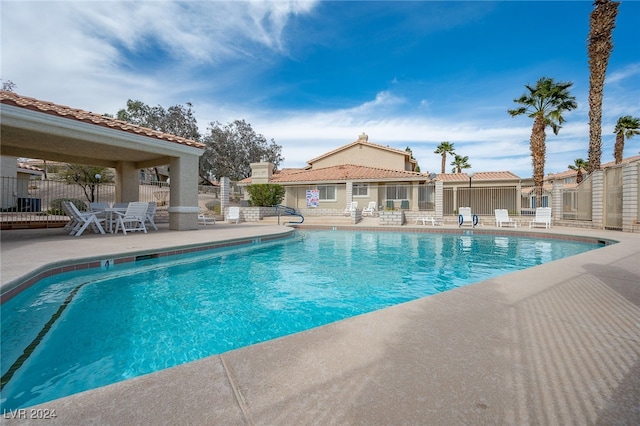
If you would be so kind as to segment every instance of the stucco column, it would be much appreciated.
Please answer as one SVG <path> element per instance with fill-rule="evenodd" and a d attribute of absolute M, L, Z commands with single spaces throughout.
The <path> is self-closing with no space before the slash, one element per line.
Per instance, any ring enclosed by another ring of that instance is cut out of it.
<path fill-rule="evenodd" d="M 438 220 L 443 220 L 443 206 L 444 202 L 443 193 L 443 181 L 435 181 L 435 215 Z"/>
<path fill-rule="evenodd" d="M 116 187 L 115 202 L 130 202 L 139 201 L 139 169 L 134 165 L 136 164 L 132 162 L 120 161 L 116 167 Z"/>
<path fill-rule="evenodd" d="M 168 208 L 169 216 L 169 226 L 171 230 L 188 230 L 197 229 L 197 217 L 199 212 L 198 201 L 198 176 L 199 158 L 196 156 L 186 156 L 172 158 L 170 164 L 170 207 Z"/>
<path fill-rule="evenodd" d="M 639 219 L 638 204 L 640 175 L 640 162 L 624 165 L 622 173 L 622 189 L 623 193 L 622 208 L 622 230 L 628 232 L 632 232 L 634 223 Z"/>
<path fill-rule="evenodd" d="M 345 208 L 349 207 L 350 204 L 353 200 L 353 182 L 351 181 L 347 181 L 346 183 L 345 204 Z"/>
<path fill-rule="evenodd" d="M 418 211 L 419 209 L 419 191 L 420 187 L 418 182 L 412 182 L 411 185 L 411 190 L 410 211 Z"/>
<path fill-rule="evenodd" d="M 602 229 L 604 225 L 603 223 L 604 215 L 604 173 L 601 169 L 593 172 L 591 176 L 592 182 L 592 227 L 596 229 Z"/>
<path fill-rule="evenodd" d="M 558 180 L 554 180 L 552 184 L 551 201 L 550 207 L 552 208 L 552 219 L 556 221 L 563 219 L 563 200 L 562 183 Z"/>
<path fill-rule="evenodd" d="M 229 177 L 222 177 L 220 180 L 220 191 L 221 209 L 220 213 L 224 216 L 225 209 L 229 206 L 230 192 L 230 181 Z"/>

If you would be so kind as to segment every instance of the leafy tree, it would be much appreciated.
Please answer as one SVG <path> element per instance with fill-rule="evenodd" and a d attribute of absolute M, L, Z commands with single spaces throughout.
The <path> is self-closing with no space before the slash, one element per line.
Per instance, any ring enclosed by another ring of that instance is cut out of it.
<path fill-rule="evenodd" d="M 114 182 L 114 174 L 112 169 L 94 166 L 89 166 L 74 164 L 68 164 L 68 168 L 60 174 L 61 178 L 68 184 L 77 184 L 82 188 L 88 201 L 92 202 L 96 201 L 96 188 L 99 183 L 110 183 Z M 99 179 L 95 176 L 100 175 Z"/>
<path fill-rule="evenodd" d="M 274 184 L 253 184 L 247 186 L 247 190 L 251 198 L 251 205 L 258 207 L 270 207 L 281 203 L 285 195 L 285 189 L 282 185 Z"/>
<path fill-rule="evenodd" d="M 530 149 L 532 157 L 533 175 L 534 185 L 540 189 L 543 185 L 546 150 L 546 136 L 545 129 L 549 125 L 557 136 L 561 126 L 565 121 L 561 113 L 577 108 L 575 97 L 571 96 L 568 90 L 573 84 L 572 82 L 555 82 L 552 78 L 542 77 L 537 82 L 535 86 L 525 85 L 527 91 L 520 98 L 514 99 L 514 102 L 521 105 L 519 108 L 508 110 L 509 114 L 514 117 L 523 114 L 534 119 L 530 142 Z"/>
<path fill-rule="evenodd" d="M 580 158 L 574 160 L 574 164 L 572 165 L 568 165 L 568 168 L 577 172 L 576 181 L 577 183 L 581 183 L 583 180 L 583 170 L 588 170 L 588 164 L 584 159 Z"/>
<path fill-rule="evenodd" d="M 198 130 L 197 121 L 192 110 L 192 104 L 187 102 L 186 107 L 182 105 L 174 105 L 165 110 L 161 105 L 153 107 L 147 105 L 140 101 L 128 99 L 127 104 L 127 108 L 119 110 L 116 116 L 117 119 L 141 126 L 151 129 L 193 140 L 199 141 L 201 136 Z"/>
<path fill-rule="evenodd" d="M 254 162 L 265 161 L 271 162 L 276 169 L 284 159 L 281 155 L 281 146 L 277 145 L 272 138 L 269 144 L 263 135 L 255 133 L 250 124 L 242 120 L 236 120 L 223 126 L 218 122 L 211 122 L 208 130 L 208 134 L 203 138 L 206 148 L 200 159 L 200 171 L 202 179 L 210 182 L 221 177 L 228 177 L 232 180 L 241 180 L 251 175 L 250 163 Z"/>
<path fill-rule="evenodd" d="M 471 168 L 471 166 L 468 162 L 469 157 L 467 156 L 461 156 L 456 154 L 453 161 L 449 164 L 455 167 L 452 168 L 452 173 L 462 173 L 462 170 Z"/>
<path fill-rule="evenodd" d="M 613 48 L 612 32 L 615 26 L 615 20 L 617 15 L 619 2 L 615 2 L 608 0 L 594 0 L 595 7 L 590 16 L 590 30 L 588 40 L 588 51 L 590 75 L 589 84 L 589 131 L 590 135 L 588 160 L 590 171 L 600 169 L 602 148 L 602 108 L 604 81 L 610 55 Z"/>
<path fill-rule="evenodd" d="M 640 134 L 640 118 L 636 118 L 628 115 L 619 118 L 615 127 L 614 132 L 616 135 L 616 140 L 614 148 L 614 152 L 615 164 L 619 164 L 622 162 L 624 146 L 625 137 L 628 139 L 636 135 Z"/>
<path fill-rule="evenodd" d="M 447 154 L 455 155 L 454 148 L 454 144 L 447 141 L 444 141 L 439 144 L 437 148 L 434 152 L 435 154 L 439 154 L 442 156 L 441 165 L 441 172 L 442 174 L 446 173 L 445 169 L 446 165 L 446 160 Z"/>
<path fill-rule="evenodd" d="M 16 84 L 10 80 L 5 80 L 7 81 L 2 81 L 2 90 L 5 91 L 14 92 L 15 88 L 16 88 Z"/>

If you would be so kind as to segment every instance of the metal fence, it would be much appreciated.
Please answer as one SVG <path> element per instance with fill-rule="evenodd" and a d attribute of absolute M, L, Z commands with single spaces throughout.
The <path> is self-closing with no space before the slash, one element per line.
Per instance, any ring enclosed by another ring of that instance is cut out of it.
<path fill-rule="evenodd" d="M 447 187 L 443 188 L 443 214 L 448 215 L 457 214 L 459 207 L 471 207 L 474 214 L 483 215 L 494 215 L 495 209 L 507 209 L 510 215 L 520 215 L 521 211 L 518 207 L 518 199 L 521 195 L 517 187 L 511 186 L 497 186 L 495 187 L 461 187 L 455 188 Z"/>
<path fill-rule="evenodd" d="M 590 175 L 574 188 L 562 189 L 563 210 L 562 215 L 563 220 L 583 220 L 590 221 L 592 218 L 592 180 Z"/>
<path fill-rule="evenodd" d="M 75 184 L 70 184 L 64 181 L 51 179 L 46 180 L 10 177 L 0 177 L 0 220 L 4 227 L 9 224 L 13 226 L 30 223 L 42 227 L 59 226 L 60 222 L 66 222 L 67 218 L 61 207 L 61 200 L 72 200 L 80 210 L 87 210 L 90 202 L 101 202 L 114 203 L 116 199 L 115 183 L 87 184 L 83 185 Z M 164 182 L 139 184 L 139 201 L 149 202 L 154 201 L 158 203 L 158 212 L 161 216 L 169 204 L 169 185 Z"/>

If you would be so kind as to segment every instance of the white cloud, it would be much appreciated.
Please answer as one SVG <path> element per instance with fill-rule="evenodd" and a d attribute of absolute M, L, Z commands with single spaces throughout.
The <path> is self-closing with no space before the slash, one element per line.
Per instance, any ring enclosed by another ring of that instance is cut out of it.
<path fill-rule="evenodd" d="M 613 71 L 606 79 L 605 83 L 614 84 L 634 76 L 640 75 L 640 63 L 632 63 L 619 70 Z"/>

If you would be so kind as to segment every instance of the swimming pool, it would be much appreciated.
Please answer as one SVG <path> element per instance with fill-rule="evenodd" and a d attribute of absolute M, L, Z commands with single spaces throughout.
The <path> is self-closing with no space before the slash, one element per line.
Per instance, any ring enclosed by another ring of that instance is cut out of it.
<path fill-rule="evenodd" d="M 298 231 L 294 239 L 173 257 L 165 260 L 150 259 L 106 271 L 58 275 L 32 286 L 3 305 L 2 328 L 2 405 L 4 409 L 20 408 L 173 366 L 204 357 L 304 330 L 352 316 L 433 294 L 599 247 L 595 244 L 486 235 L 422 234 L 392 232 Z M 21 356 L 33 341 L 40 342 Z M 56 317 L 62 305 L 67 307 Z"/>

